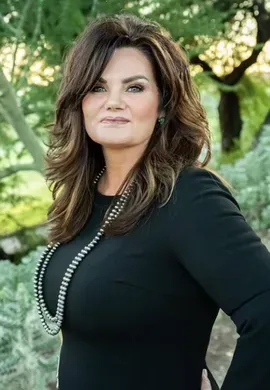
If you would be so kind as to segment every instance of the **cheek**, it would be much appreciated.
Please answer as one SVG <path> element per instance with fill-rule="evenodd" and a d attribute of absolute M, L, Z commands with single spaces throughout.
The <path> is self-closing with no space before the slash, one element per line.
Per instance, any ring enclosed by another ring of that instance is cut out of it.
<path fill-rule="evenodd" d="M 156 102 L 151 99 L 141 99 L 141 100 L 137 102 L 137 104 L 133 106 L 133 113 L 136 117 L 137 120 L 142 121 L 152 122 L 156 120 L 157 114 L 157 106 Z"/>
<path fill-rule="evenodd" d="M 85 97 L 84 98 L 82 101 L 82 109 L 84 117 L 91 118 L 96 116 L 97 112 L 98 108 L 99 110 L 100 102 L 96 99 L 94 99 L 89 95 Z"/>

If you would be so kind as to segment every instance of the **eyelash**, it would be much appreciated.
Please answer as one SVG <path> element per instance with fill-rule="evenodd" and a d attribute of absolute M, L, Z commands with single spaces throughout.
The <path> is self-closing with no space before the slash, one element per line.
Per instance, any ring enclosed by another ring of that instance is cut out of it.
<path fill-rule="evenodd" d="M 142 92 L 144 89 L 144 87 L 140 85 L 132 85 L 128 87 L 128 89 L 131 88 L 137 88 L 140 90 L 135 92 L 135 93 Z M 98 85 L 94 87 L 91 92 L 97 93 L 99 92 L 94 90 L 97 88 L 105 88 L 102 86 L 98 86 Z"/>

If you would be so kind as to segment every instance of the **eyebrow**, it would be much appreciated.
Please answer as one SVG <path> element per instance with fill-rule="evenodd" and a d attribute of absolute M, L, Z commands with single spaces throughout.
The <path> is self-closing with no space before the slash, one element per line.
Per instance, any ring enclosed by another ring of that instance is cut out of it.
<path fill-rule="evenodd" d="M 144 79 L 148 81 L 149 83 L 149 79 L 146 76 L 142 75 L 135 75 L 124 79 L 122 79 L 122 83 L 125 84 L 133 81 L 139 79 Z M 99 80 L 99 82 L 106 84 L 107 82 L 104 78 L 100 77 Z"/>

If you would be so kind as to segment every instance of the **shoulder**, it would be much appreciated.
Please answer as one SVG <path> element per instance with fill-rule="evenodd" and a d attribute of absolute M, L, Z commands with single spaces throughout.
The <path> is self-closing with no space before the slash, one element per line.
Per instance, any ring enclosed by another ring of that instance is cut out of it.
<path fill-rule="evenodd" d="M 214 173 L 206 168 L 202 168 L 191 166 L 183 169 L 180 173 L 177 179 L 176 184 L 176 190 L 180 190 L 187 186 L 198 187 L 205 186 L 218 186 L 223 189 L 227 190 L 221 179 Z"/>
<path fill-rule="evenodd" d="M 193 210 L 198 212 L 198 209 L 203 208 L 204 215 L 209 208 L 213 209 L 221 207 L 230 207 L 240 209 L 239 205 L 230 190 L 218 175 L 211 171 L 205 168 L 193 167 L 186 167 L 180 173 L 176 182 L 173 194 L 173 202 L 174 207 L 179 207 L 183 210 L 192 212 Z"/>

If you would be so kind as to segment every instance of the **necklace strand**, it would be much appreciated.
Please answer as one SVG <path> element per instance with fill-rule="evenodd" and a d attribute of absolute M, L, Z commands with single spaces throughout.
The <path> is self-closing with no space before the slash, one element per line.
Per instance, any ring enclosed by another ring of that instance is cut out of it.
<path fill-rule="evenodd" d="M 123 209 L 127 201 L 132 188 L 132 182 L 126 189 L 120 197 L 120 198 L 112 208 L 109 207 L 106 214 L 108 215 L 96 235 L 74 258 L 67 268 L 61 283 L 58 296 L 56 312 L 54 317 L 49 311 L 45 303 L 43 292 L 43 281 L 45 272 L 50 260 L 54 253 L 61 244 L 60 242 L 53 243 L 49 243 L 41 255 L 36 267 L 34 277 L 34 293 L 38 312 L 43 326 L 47 333 L 53 336 L 58 334 L 61 328 L 63 322 L 66 296 L 71 279 L 77 268 L 84 258 L 95 246 L 104 234 L 104 228 L 109 225 L 112 221 L 116 219 Z M 102 170 L 96 177 L 93 183 L 95 186 L 107 167 L 105 166 Z M 47 318 L 52 323 L 48 324 Z"/>

